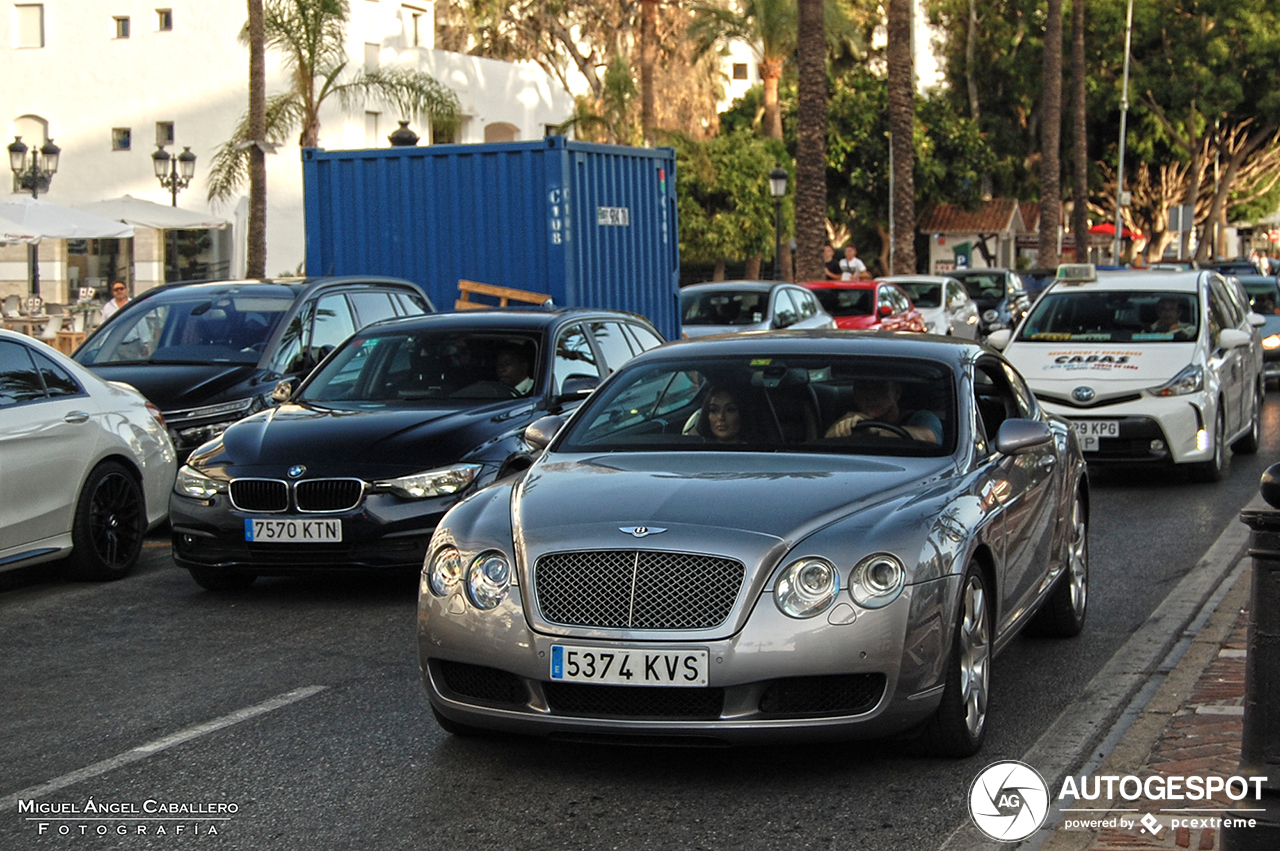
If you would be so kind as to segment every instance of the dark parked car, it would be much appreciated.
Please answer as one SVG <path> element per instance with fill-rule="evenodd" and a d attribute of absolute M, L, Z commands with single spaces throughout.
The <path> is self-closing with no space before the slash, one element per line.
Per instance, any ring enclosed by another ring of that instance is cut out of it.
<path fill-rule="evenodd" d="M 435 309 L 421 288 L 405 280 L 370 277 L 344 277 L 282 282 L 246 281 L 176 284 L 147 291 L 115 313 L 93 333 L 75 353 L 73 358 L 105 379 L 124 382 L 136 388 L 163 412 L 180 461 L 199 445 L 212 438 L 236 420 L 274 404 L 270 394 L 280 379 L 304 377 L 324 356 L 358 328 L 386 318 L 432 313 Z"/>
<path fill-rule="evenodd" d="M 984 336 L 1004 328 L 1013 329 L 1029 310 L 1031 303 L 1022 279 L 1011 270 L 1002 268 L 972 268 L 947 271 L 947 276 L 961 281 L 980 310 L 980 334 Z"/>
<path fill-rule="evenodd" d="M 1259 328 L 1262 338 L 1264 366 L 1264 381 L 1280 380 L 1280 278 L 1269 276 L 1240 274 L 1237 277 L 1247 293 L 1252 310 L 1263 317 L 1265 324 Z"/>
<path fill-rule="evenodd" d="M 524 439 L 524 428 L 541 416 L 572 410 L 614 368 L 664 341 L 649 321 L 628 313 L 588 310 L 525 311 L 494 310 L 440 314 L 377 324 L 360 330 L 316 369 L 282 405 L 232 424 L 218 439 L 198 449 L 179 472 L 170 507 L 174 558 L 203 587 L 216 590 L 248 586 L 258 574 L 302 573 L 335 568 L 420 569 L 435 525 L 449 507 L 481 486 L 531 465 L 537 451 Z"/>

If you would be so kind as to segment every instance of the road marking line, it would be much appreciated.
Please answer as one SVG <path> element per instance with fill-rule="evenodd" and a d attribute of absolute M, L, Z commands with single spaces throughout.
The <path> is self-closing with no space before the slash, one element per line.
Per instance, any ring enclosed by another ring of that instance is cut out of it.
<path fill-rule="evenodd" d="M 0 799 L 0 812 L 14 809 L 20 799 L 34 799 L 82 781 L 152 756 L 165 750 L 310 697 L 326 689 L 326 686 L 308 686 L 291 691 L 258 704 L 188 728 L 139 746 L 116 756 L 66 774 L 42 784 L 23 790 Z"/>
<path fill-rule="evenodd" d="M 1096 751 L 1111 753 L 1190 646 L 1197 633 L 1251 562 L 1245 553 L 1251 530 L 1236 517 L 1164 600 L 1087 684 L 1079 698 L 1069 705 L 1019 760 L 1036 768 L 1050 785 L 1051 801 L 1058 782 L 1076 767 L 1088 775 L 1103 761 Z M 967 817 L 948 837 L 938 851 L 984 851 L 1010 846 L 987 839 Z M 1052 835 L 1060 814 L 1053 806 L 1043 827 L 1019 846 L 1026 851 L 1035 851 Z M 1258 493 L 1241 510 L 1267 507 Z M 1119 709 L 1120 714 L 1108 729 L 1103 728 Z M 1104 731 L 1096 748 L 1087 747 L 1099 739 L 1099 731 Z"/>

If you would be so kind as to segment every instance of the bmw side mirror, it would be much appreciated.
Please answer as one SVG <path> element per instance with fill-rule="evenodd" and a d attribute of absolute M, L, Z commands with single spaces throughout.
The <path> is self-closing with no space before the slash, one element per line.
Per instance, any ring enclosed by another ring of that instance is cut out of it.
<path fill-rule="evenodd" d="M 600 381 L 598 376 L 574 374 L 566 377 L 562 383 L 561 392 L 556 398 L 557 403 L 580 400 L 589 395 L 598 385 Z"/>
<path fill-rule="evenodd" d="M 271 400 L 278 405 L 288 401 L 299 382 L 297 378 L 287 378 L 278 382 L 275 386 L 270 395 Z"/>
<path fill-rule="evenodd" d="M 527 426 L 524 432 L 524 440 L 538 450 L 543 450 L 548 446 L 565 422 L 565 417 L 557 415 L 548 415 L 540 418 Z"/>
<path fill-rule="evenodd" d="M 1052 441 L 1052 431 L 1048 425 L 1037 420 L 1021 419 L 1007 419 L 999 427 L 995 442 L 997 451 L 1005 455 L 1017 455 Z"/>

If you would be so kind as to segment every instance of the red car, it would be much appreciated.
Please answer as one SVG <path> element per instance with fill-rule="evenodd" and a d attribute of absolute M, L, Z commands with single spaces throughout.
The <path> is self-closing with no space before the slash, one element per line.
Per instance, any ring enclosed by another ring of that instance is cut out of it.
<path fill-rule="evenodd" d="M 809 282 L 802 285 L 813 291 L 821 304 L 835 319 L 838 328 L 848 329 L 904 331 L 926 333 L 927 326 L 920 312 L 914 307 L 905 291 L 893 284 L 874 280 L 861 281 L 833 281 Z"/>

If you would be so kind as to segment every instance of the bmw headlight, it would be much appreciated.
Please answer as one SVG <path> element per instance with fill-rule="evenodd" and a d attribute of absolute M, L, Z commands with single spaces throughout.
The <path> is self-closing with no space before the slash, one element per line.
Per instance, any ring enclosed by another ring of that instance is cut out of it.
<path fill-rule="evenodd" d="M 882 553 L 873 555 L 860 561 L 851 574 L 850 593 L 856 603 L 863 608 L 874 609 L 890 605 L 901 593 L 905 584 L 905 568 L 901 561 L 892 555 Z"/>
<path fill-rule="evenodd" d="M 406 498 L 419 499 L 454 494 L 464 489 L 474 480 L 482 468 L 477 464 L 458 464 L 398 478 L 373 482 L 376 489 L 388 490 Z"/>
<path fill-rule="evenodd" d="M 484 610 L 493 609 L 505 599 L 509 591 L 511 576 L 510 564 L 504 556 L 495 552 L 480 554 L 472 563 L 467 572 L 467 594 L 471 602 L 476 608 Z"/>
<path fill-rule="evenodd" d="M 428 574 L 428 584 L 431 591 L 434 595 L 441 597 L 447 596 L 454 586 L 458 584 L 462 576 L 462 565 L 460 553 L 453 547 L 444 547 L 435 554 L 430 563 Z"/>
<path fill-rule="evenodd" d="M 834 566 L 825 560 L 814 558 L 805 558 L 792 563 L 783 570 L 775 583 L 774 594 L 776 604 L 783 613 L 794 618 L 808 618 L 819 614 L 830 606 L 839 591 L 839 576 Z"/>
<path fill-rule="evenodd" d="M 178 470 L 174 487 L 175 492 L 180 495 L 196 499 L 209 499 L 220 493 L 225 493 L 227 489 L 227 482 L 206 476 L 188 465 L 184 465 Z"/>
<path fill-rule="evenodd" d="M 1199 366 L 1193 364 L 1186 367 L 1167 383 L 1149 390 L 1155 396 L 1164 397 L 1184 395 L 1202 391 L 1204 386 L 1204 378 L 1203 369 Z"/>

